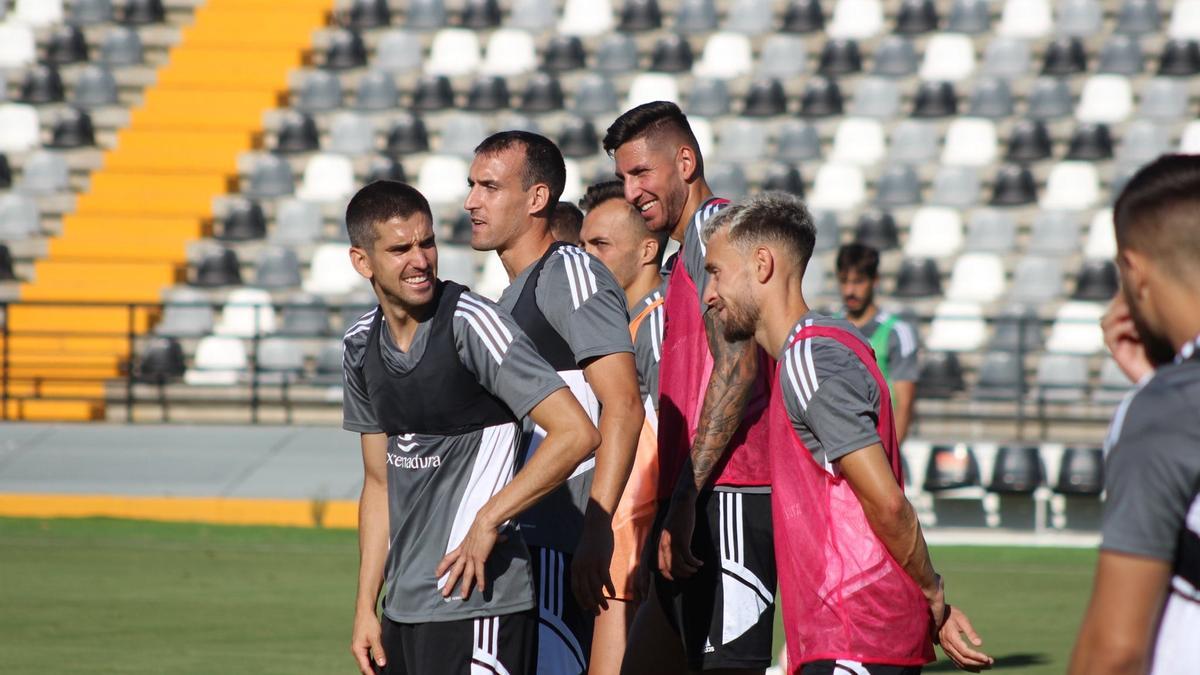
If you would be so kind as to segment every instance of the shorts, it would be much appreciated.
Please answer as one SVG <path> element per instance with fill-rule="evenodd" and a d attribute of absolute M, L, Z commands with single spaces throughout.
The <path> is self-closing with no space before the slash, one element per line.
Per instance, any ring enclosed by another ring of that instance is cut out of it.
<path fill-rule="evenodd" d="M 920 675 L 923 666 L 900 666 L 877 664 L 863 664 L 859 662 L 846 660 L 826 660 L 824 661 L 816 661 L 804 664 L 800 671 L 800 675 Z"/>
<path fill-rule="evenodd" d="M 775 657 L 772 648 L 777 578 L 774 551 L 770 494 L 717 491 L 703 491 L 698 498 L 692 553 L 704 563 L 694 576 L 673 583 L 657 572 L 654 576 L 654 588 L 668 619 L 681 634 L 689 668 L 696 670 L 727 668 L 768 668 Z M 652 537 L 656 543 L 667 507 L 663 505 Z"/>
<path fill-rule="evenodd" d="M 468 673 L 508 673 L 512 675 L 534 675 L 536 671 L 537 618 L 534 609 L 518 613 L 453 621 L 412 624 L 394 622 L 385 616 L 382 620 L 382 642 L 387 665 L 382 668 L 375 666 L 377 675 L 462 675 Z"/>
<path fill-rule="evenodd" d="M 578 675 L 587 671 L 594 625 L 594 615 L 580 609 L 571 588 L 571 556 L 553 549 L 529 546 L 538 614 L 537 667 L 538 675 Z"/>

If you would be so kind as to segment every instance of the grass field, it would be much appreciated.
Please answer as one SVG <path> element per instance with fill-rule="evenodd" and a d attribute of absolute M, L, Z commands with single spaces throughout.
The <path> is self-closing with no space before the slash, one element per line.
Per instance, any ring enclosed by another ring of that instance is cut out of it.
<path fill-rule="evenodd" d="M 46 520 L 0 519 L 0 672 L 262 674 L 355 673 L 347 648 L 357 560 L 355 533 L 348 531 L 168 524 L 109 520 Z M 1048 549 L 941 547 L 934 549 L 935 562 L 947 581 L 949 601 L 967 609 L 986 641 L 986 650 L 997 658 L 997 670 L 1004 673 L 1063 673 L 1088 592 L 1096 553 L 1091 551 Z M 945 660 L 926 669 L 928 673 L 954 670 Z"/>

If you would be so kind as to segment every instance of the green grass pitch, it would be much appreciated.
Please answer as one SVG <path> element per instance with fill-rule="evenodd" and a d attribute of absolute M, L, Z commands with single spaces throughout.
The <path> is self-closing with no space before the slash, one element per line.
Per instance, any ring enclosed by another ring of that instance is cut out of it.
<path fill-rule="evenodd" d="M 0 672 L 245 674 L 355 673 L 348 647 L 358 551 L 354 532 L 279 528 L 168 524 L 97 519 L 75 520 L 0 519 Z M 947 581 L 948 599 L 970 613 L 1001 673 L 1063 673 L 1090 588 L 1095 552 L 1057 549 L 940 547 L 933 549 L 935 563 Z M 925 672 L 948 672 L 954 669 L 943 659 Z"/>

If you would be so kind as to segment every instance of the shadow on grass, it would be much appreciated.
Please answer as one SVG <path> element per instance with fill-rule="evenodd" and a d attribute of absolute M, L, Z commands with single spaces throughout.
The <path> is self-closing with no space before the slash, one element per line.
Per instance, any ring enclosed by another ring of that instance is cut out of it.
<path fill-rule="evenodd" d="M 1048 656 L 1044 654 L 1018 653 L 995 657 L 995 661 L 991 671 L 999 670 L 1012 669 L 1043 665 L 1050 663 Z M 928 665 L 922 670 L 926 673 L 960 672 L 948 658 L 943 658 L 936 663 Z"/>

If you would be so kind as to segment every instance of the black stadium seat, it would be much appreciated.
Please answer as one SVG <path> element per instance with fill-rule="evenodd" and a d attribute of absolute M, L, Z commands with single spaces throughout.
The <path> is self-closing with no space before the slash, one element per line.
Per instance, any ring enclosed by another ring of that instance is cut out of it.
<path fill-rule="evenodd" d="M 980 485 L 980 473 L 977 461 L 973 452 L 966 444 L 960 443 L 954 446 L 946 445 L 937 445 L 932 448 L 927 466 L 924 483 L 925 490 L 932 492 L 976 486 Z"/>
<path fill-rule="evenodd" d="M 1063 452 L 1055 491 L 1061 494 L 1089 496 L 1099 495 L 1104 490 L 1105 470 L 1103 451 L 1097 447 L 1068 447 Z"/>
<path fill-rule="evenodd" d="M 1003 446 L 998 449 L 994 459 L 992 479 L 989 486 L 989 490 L 996 493 L 1019 494 L 1031 493 L 1044 482 L 1045 474 L 1037 446 Z"/>

